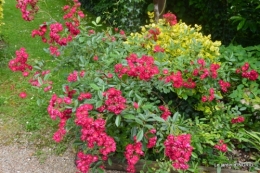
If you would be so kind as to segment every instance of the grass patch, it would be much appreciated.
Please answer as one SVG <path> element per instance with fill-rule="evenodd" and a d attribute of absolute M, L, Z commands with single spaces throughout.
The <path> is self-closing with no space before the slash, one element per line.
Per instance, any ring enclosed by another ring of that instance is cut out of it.
<path fill-rule="evenodd" d="M 32 30 L 37 29 L 43 22 L 47 22 L 54 19 L 57 21 L 61 20 L 63 15 L 62 7 L 72 1 L 62 0 L 56 1 L 50 0 L 40 1 L 39 4 L 40 10 L 33 21 L 29 22 L 24 21 L 21 16 L 21 12 L 16 7 L 16 0 L 5 1 L 4 8 L 4 24 L 1 29 L 0 46 L 0 76 L 0 90 L 3 91 L 0 96 L 0 145 L 10 144 L 14 141 L 29 141 L 33 146 L 37 148 L 40 154 L 42 148 L 50 147 L 54 148 L 54 153 L 59 154 L 65 151 L 70 142 L 71 138 L 70 136 L 66 137 L 65 140 L 57 145 L 52 139 L 53 132 L 58 128 L 58 122 L 51 120 L 47 112 L 48 102 L 54 92 L 58 94 L 63 92 L 61 90 L 61 85 L 65 79 L 66 74 L 72 69 L 64 68 L 56 72 L 55 75 L 50 77 L 54 84 L 52 92 L 45 93 L 37 91 L 37 89 L 31 87 L 27 80 L 22 76 L 20 72 L 12 72 L 8 67 L 8 63 L 15 55 L 15 51 L 22 47 L 26 48 L 27 53 L 29 54 L 28 63 L 31 64 L 36 61 L 43 60 L 47 68 L 53 66 L 53 62 L 55 59 L 42 50 L 48 48 L 48 44 L 43 44 L 40 37 L 32 38 L 31 35 Z M 28 95 L 27 98 L 23 99 L 19 98 L 19 92 L 26 91 Z M 37 104 L 37 99 L 45 100 L 41 104 Z M 94 16 L 91 15 L 90 22 Z"/>

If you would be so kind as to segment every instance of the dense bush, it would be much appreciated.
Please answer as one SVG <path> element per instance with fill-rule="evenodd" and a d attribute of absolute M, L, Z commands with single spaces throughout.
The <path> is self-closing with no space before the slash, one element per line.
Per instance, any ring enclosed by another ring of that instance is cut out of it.
<path fill-rule="evenodd" d="M 60 127 L 53 137 L 58 143 L 66 133 L 63 123 L 67 122 L 66 127 L 77 134 L 75 146 L 79 147 L 83 151 L 78 154 L 78 168 L 82 171 L 91 165 L 97 168 L 112 155 L 127 160 L 128 166 L 128 171 L 134 171 L 134 165 L 140 158 L 165 162 L 167 168 L 173 167 L 177 169 L 188 169 L 188 159 L 191 169 L 196 169 L 192 163 L 209 166 L 222 163 L 231 163 L 235 161 L 226 156 L 235 149 L 246 149 L 253 152 L 259 149 L 259 138 L 257 132 L 258 128 L 256 109 L 251 105 L 238 104 L 240 100 L 233 100 L 234 91 L 240 99 L 244 92 L 236 93 L 237 84 L 245 83 L 257 87 L 258 79 L 258 73 L 251 69 L 256 66 L 242 62 L 237 64 L 229 63 L 241 57 L 227 53 L 233 52 L 231 47 L 227 48 L 222 47 L 223 55 L 219 54 L 219 44 L 200 34 L 198 28 L 189 27 L 184 23 L 176 23 L 175 17 L 175 22 L 169 24 L 167 20 L 160 20 L 158 24 L 152 24 L 144 27 L 142 33 L 136 33 L 131 36 L 126 36 L 122 30 L 99 32 L 81 29 L 81 33 L 66 49 L 68 54 L 60 59 L 62 65 L 73 66 L 75 70 L 68 75 L 67 83 L 63 85 L 64 95 L 52 95 L 48 109 L 49 113 L 53 119 L 60 118 Z M 181 141 L 185 146 L 178 146 L 175 151 L 171 149 Z M 235 72 L 240 68 L 244 73 Z M 176 152 L 186 153 L 175 156 Z M 255 95 L 259 92 L 251 90 Z"/>
<path fill-rule="evenodd" d="M 131 31 L 133 32 L 139 30 L 139 26 L 140 26 L 145 23 L 146 15 L 146 9 L 149 3 L 150 2 L 148 2 L 144 0 L 122 0 L 114 2 L 115 1 L 105 0 L 98 1 L 92 0 L 81 0 L 82 6 L 87 10 L 98 16 L 101 16 L 102 20 L 106 22 L 108 25 L 122 29 L 123 29 L 128 32 Z"/>
<path fill-rule="evenodd" d="M 104 162 L 111 162 L 110 157 L 115 156 L 127 161 L 127 172 L 135 172 L 135 165 L 140 159 L 164 162 L 159 171 L 172 169 L 198 171 L 198 165 L 212 166 L 223 163 L 233 163 L 238 160 L 229 156 L 234 150 L 241 149 L 251 151 L 253 162 L 259 163 L 260 137 L 258 117 L 258 93 L 259 77 L 258 60 L 251 58 L 259 54 L 258 48 L 237 49 L 237 47 L 220 47 L 220 42 L 213 42 L 210 37 L 200 33 L 199 26 L 191 27 L 182 22 L 178 23 L 175 15 L 167 12 L 157 24 L 152 24 L 142 27 L 142 32 L 126 35 L 124 31 L 117 28 L 98 32 L 80 22 L 80 17 L 84 16 L 81 11 L 77 11 L 79 4 L 74 0 L 74 7 L 66 6 L 62 9 L 67 13 L 65 18 L 67 29 L 63 29 L 62 24 L 58 23 L 45 23 L 37 30 L 33 31 L 34 35 L 40 36 L 43 42 L 50 44 L 50 53 L 57 57 L 54 62 L 58 62 L 57 68 L 63 68 L 69 66 L 74 69 L 69 72 L 62 86 L 62 94 L 53 93 L 48 106 L 47 110 L 51 118 L 59 121 L 59 126 L 52 138 L 59 143 L 67 133 L 74 137 L 74 145 L 79 151 L 76 162 L 78 170 L 86 173 L 91 167 L 102 171 Z M 41 92 L 51 92 L 51 82 L 47 80 L 51 72 L 55 76 L 55 71 L 41 71 L 37 68 L 27 64 L 28 55 L 24 48 L 16 52 L 16 56 L 9 64 L 10 69 L 14 71 L 22 71 L 24 76 L 28 76 L 30 70 L 37 70 L 31 81 L 35 87 L 46 86 Z M 46 30 L 50 28 L 49 37 L 46 37 Z M 98 26 L 100 17 L 93 23 Z M 148 166 L 148 171 L 155 172 L 152 168 Z M 53 44 L 57 47 L 53 50 Z"/>
<path fill-rule="evenodd" d="M 259 22 L 260 11 L 259 7 L 260 3 L 256 0 L 248 1 L 239 0 L 233 1 L 228 1 L 218 0 L 214 1 L 200 0 L 188 0 L 180 1 L 175 0 L 171 1 L 167 1 L 167 9 L 174 12 L 178 17 L 188 24 L 197 24 L 202 25 L 202 30 L 205 35 L 211 34 L 213 40 L 218 40 L 227 45 L 232 42 L 235 44 L 240 44 L 245 46 L 254 45 L 260 44 L 259 30 L 260 26 L 258 20 Z"/>

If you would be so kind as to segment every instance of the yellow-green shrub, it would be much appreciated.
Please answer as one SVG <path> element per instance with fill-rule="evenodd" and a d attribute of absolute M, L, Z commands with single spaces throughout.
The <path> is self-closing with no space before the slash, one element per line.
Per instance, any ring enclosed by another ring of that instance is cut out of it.
<path fill-rule="evenodd" d="M 2 20 L 3 18 L 3 5 L 5 1 L 4 0 L 0 0 L 0 28 L 3 24 Z M 0 29 L 0 31 L 1 31 L 1 30 Z"/>
<path fill-rule="evenodd" d="M 220 40 L 215 42 L 211 41 L 211 36 L 204 36 L 200 31 L 202 26 L 195 25 L 195 27 L 189 26 L 182 22 L 179 22 L 171 27 L 164 19 L 160 19 L 157 24 L 154 23 L 141 27 L 142 29 L 141 33 L 132 33 L 130 37 L 128 37 L 127 43 L 131 45 L 135 45 L 137 43 L 141 43 L 140 47 L 141 46 L 147 50 L 150 55 L 154 55 L 154 46 L 158 45 L 165 50 L 165 54 L 159 58 L 156 55 L 155 58 L 157 57 L 157 61 L 165 61 L 171 63 L 177 57 L 181 56 L 185 58 L 187 56 L 196 58 L 199 57 L 207 59 L 212 62 L 214 62 L 215 58 L 219 56 L 219 47 L 221 44 Z M 157 40 L 155 40 L 151 37 L 149 37 L 149 30 L 158 28 L 160 32 L 157 36 Z"/>

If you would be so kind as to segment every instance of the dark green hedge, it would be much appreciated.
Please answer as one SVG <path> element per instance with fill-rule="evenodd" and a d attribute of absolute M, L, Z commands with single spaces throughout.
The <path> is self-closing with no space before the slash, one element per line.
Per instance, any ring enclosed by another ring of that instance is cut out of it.
<path fill-rule="evenodd" d="M 178 19 L 192 25 L 197 24 L 202 25 L 204 34 L 211 34 L 213 40 L 220 40 L 225 46 L 231 43 L 236 44 L 240 44 L 244 46 L 260 45 L 260 0 L 168 0 L 166 11 L 171 11 L 177 15 Z M 152 0 L 80 0 L 84 8 L 88 11 L 98 16 L 101 16 L 103 21 L 112 26 L 117 27 L 129 32 L 133 32 L 138 30 L 140 25 L 144 25 L 147 19 L 147 14 L 146 14 L 148 5 L 152 3 Z"/>
<path fill-rule="evenodd" d="M 168 0 L 167 10 L 174 12 L 178 18 L 189 24 L 198 24 L 202 25 L 204 34 L 212 34 L 213 40 L 221 40 L 223 44 L 228 45 L 229 43 L 240 44 L 246 46 L 256 45 L 260 44 L 260 21 L 259 23 L 260 15 L 260 8 L 256 8 L 260 5 L 260 0 L 181 0 Z"/>
<path fill-rule="evenodd" d="M 112 26 L 117 27 L 124 30 L 129 32 L 133 32 L 139 30 L 139 26 L 143 25 L 145 22 L 147 18 L 146 10 L 148 6 L 151 2 L 143 0 L 116 0 L 118 1 L 112 0 L 80 0 L 81 3 L 84 8 L 88 11 L 92 13 L 97 16 L 101 16 L 103 22 L 104 20 L 108 25 Z"/>

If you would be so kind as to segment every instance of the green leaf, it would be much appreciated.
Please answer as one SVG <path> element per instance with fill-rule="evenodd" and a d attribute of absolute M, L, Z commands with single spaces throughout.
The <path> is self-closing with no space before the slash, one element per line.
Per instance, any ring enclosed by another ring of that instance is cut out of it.
<path fill-rule="evenodd" d="M 178 126 L 179 129 L 183 131 L 188 131 L 188 129 L 184 127 L 180 126 Z"/>
<path fill-rule="evenodd" d="M 135 120 L 138 124 L 143 125 L 143 121 L 137 118 L 135 118 Z"/>
<path fill-rule="evenodd" d="M 96 24 L 98 24 L 100 22 L 101 18 L 99 15 L 96 19 Z"/>
<path fill-rule="evenodd" d="M 133 90 L 132 90 L 128 93 L 128 97 L 131 97 L 133 92 Z"/>
<path fill-rule="evenodd" d="M 102 106 L 103 101 L 99 100 L 100 101 L 97 101 L 95 106 L 97 107 L 95 108 L 100 108 L 98 107 Z"/>
<path fill-rule="evenodd" d="M 243 29 L 241 28 L 244 26 L 246 19 L 242 19 L 244 20 L 241 20 L 237 27 L 237 30 Z"/>
<path fill-rule="evenodd" d="M 152 12 L 154 9 L 154 4 L 152 3 L 150 3 L 147 8 L 147 12 L 148 11 Z"/>
<path fill-rule="evenodd" d="M 99 90 L 98 92 L 98 96 L 102 101 L 103 97 L 103 92 Z"/>
<path fill-rule="evenodd" d="M 218 166 L 217 169 L 217 173 L 221 173 L 221 166 Z"/>
<path fill-rule="evenodd" d="M 85 41 L 85 37 L 80 37 L 79 40 L 80 43 L 83 43 Z"/>
<path fill-rule="evenodd" d="M 188 97 L 186 93 L 184 93 L 180 96 L 185 100 L 187 100 Z"/>
<path fill-rule="evenodd" d="M 96 22 L 94 21 L 92 21 L 92 24 L 96 26 L 97 26 Z"/>
<path fill-rule="evenodd" d="M 116 126 L 119 127 L 121 120 L 121 116 L 119 115 L 117 115 L 115 122 Z"/>
<path fill-rule="evenodd" d="M 96 84 L 92 83 L 91 82 L 90 87 L 93 88 L 95 90 L 100 90 L 98 86 Z"/>
<path fill-rule="evenodd" d="M 198 158 L 198 155 L 194 152 L 192 152 L 192 157 L 196 159 Z"/>
<path fill-rule="evenodd" d="M 139 116 L 144 122 L 146 120 L 145 116 L 143 114 L 139 114 Z"/>
<path fill-rule="evenodd" d="M 130 114 L 125 114 L 127 115 L 123 115 L 123 118 L 128 119 L 135 119 L 136 117 L 135 116 Z"/>
<path fill-rule="evenodd" d="M 95 99 L 88 99 L 84 101 L 86 102 L 84 103 L 93 104 L 97 102 Z"/>
<path fill-rule="evenodd" d="M 38 77 L 38 81 L 41 86 L 43 83 L 42 79 L 40 78 L 42 77 Z"/>
<path fill-rule="evenodd" d="M 111 167 L 112 163 L 112 162 L 110 158 L 108 158 L 108 165 L 110 165 Z"/>
<path fill-rule="evenodd" d="M 38 99 L 37 101 L 37 105 L 40 106 L 41 106 L 41 105 L 43 101 L 43 100 Z"/>
<path fill-rule="evenodd" d="M 229 19 L 234 20 L 243 20 L 243 17 L 239 16 L 233 16 Z"/>
<path fill-rule="evenodd" d="M 124 76 L 123 74 L 121 79 L 124 81 L 126 81 L 128 77 L 125 73 Z"/>
<path fill-rule="evenodd" d="M 238 110 L 242 111 L 248 109 L 246 107 L 242 107 Z"/>
<path fill-rule="evenodd" d="M 154 127 L 154 126 L 147 124 L 145 124 L 144 127 L 147 127 L 149 129 L 153 129 Z"/>
<path fill-rule="evenodd" d="M 146 104 L 141 107 L 145 110 L 147 110 L 153 107 L 153 105 L 151 104 Z"/>
<path fill-rule="evenodd" d="M 45 75 L 43 80 L 45 81 L 49 79 L 49 76 L 52 74 L 49 73 Z"/>
<path fill-rule="evenodd" d="M 165 123 L 165 120 L 162 118 L 158 116 L 155 116 L 153 117 L 156 121 Z"/>
<path fill-rule="evenodd" d="M 43 70 L 41 68 L 37 66 L 33 66 L 33 68 L 40 70 Z"/>
<path fill-rule="evenodd" d="M 137 134 L 137 142 L 141 141 L 143 137 L 143 133 L 144 135 L 143 130 L 142 128 Z"/>
<path fill-rule="evenodd" d="M 177 112 L 175 112 L 175 114 L 173 116 L 172 121 L 175 122 L 177 121 L 175 120 L 177 120 L 179 115 L 181 115 Z"/>

